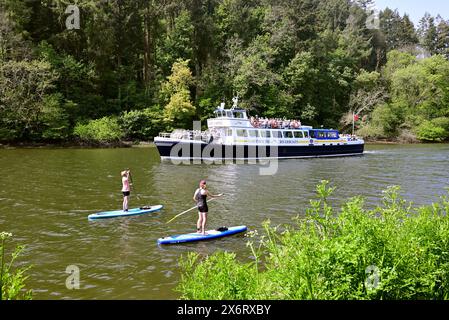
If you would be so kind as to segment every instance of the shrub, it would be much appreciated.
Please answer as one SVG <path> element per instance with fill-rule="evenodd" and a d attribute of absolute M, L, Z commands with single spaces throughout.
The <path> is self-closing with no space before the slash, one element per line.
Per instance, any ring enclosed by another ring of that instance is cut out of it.
<path fill-rule="evenodd" d="M 417 132 L 417 136 L 420 140 L 424 141 L 433 142 L 440 142 L 448 138 L 449 136 L 449 131 L 444 128 L 440 126 L 435 124 L 435 122 L 431 121 L 425 121 L 420 125 L 418 126 L 416 130 Z M 437 121 L 437 123 L 439 122 L 441 121 Z"/>
<path fill-rule="evenodd" d="M 15 250 L 11 255 L 11 259 L 8 263 L 5 259 L 6 243 L 8 238 L 12 237 L 12 234 L 1 232 L 0 235 L 0 300 L 8 300 L 31 299 L 32 294 L 31 290 L 24 292 L 25 282 L 28 277 L 24 273 L 31 267 L 26 267 L 14 269 L 13 266 L 15 261 L 25 247 L 21 246 L 17 246 Z"/>
<path fill-rule="evenodd" d="M 158 135 L 160 131 L 162 131 L 164 127 L 163 116 L 163 111 L 157 106 L 153 107 L 142 110 L 137 110 L 126 112 L 119 118 L 120 125 L 124 132 L 125 137 L 128 139 L 149 140 Z"/>
<path fill-rule="evenodd" d="M 256 261 L 239 263 L 233 253 L 220 252 L 201 260 L 197 254 L 191 253 L 181 260 L 182 276 L 177 288 L 183 299 L 330 299 L 391 299 L 395 300 L 436 299 L 449 299 L 449 243 L 446 238 L 449 233 L 449 199 L 446 195 L 441 201 L 430 206 L 414 208 L 399 196 L 399 187 L 389 187 L 384 193 L 382 204 L 372 210 L 365 210 L 363 197 L 355 197 L 345 203 L 338 215 L 327 200 L 334 190 L 325 181 L 317 187 L 318 199 L 312 200 L 304 218 L 296 218 L 295 226 L 284 226 L 282 231 L 265 223 L 265 235 L 261 237 L 257 246 L 254 239 L 247 243 Z"/>
<path fill-rule="evenodd" d="M 104 118 L 89 121 L 87 124 L 82 124 L 78 123 L 74 129 L 74 135 L 80 139 L 87 142 L 98 142 L 100 143 L 115 142 L 119 140 L 123 137 L 123 133 L 118 122 L 117 118 L 106 117 L 102 117 Z"/>

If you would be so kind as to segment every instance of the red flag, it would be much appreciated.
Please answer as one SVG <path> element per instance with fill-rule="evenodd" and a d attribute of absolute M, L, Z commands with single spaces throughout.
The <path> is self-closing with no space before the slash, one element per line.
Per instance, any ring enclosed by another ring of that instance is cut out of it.
<path fill-rule="evenodd" d="M 358 121 L 359 120 L 359 116 L 358 115 L 354 115 L 354 121 Z"/>

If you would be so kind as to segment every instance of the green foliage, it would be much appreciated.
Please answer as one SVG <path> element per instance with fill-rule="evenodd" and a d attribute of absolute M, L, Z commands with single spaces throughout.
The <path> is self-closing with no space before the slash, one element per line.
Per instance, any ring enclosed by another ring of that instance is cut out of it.
<path fill-rule="evenodd" d="M 343 300 L 387 300 L 446 299 L 449 295 L 449 243 L 446 238 L 449 233 L 449 199 L 446 195 L 440 201 L 429 206 L 414 208 L 400 197 L 398 186 L 389 187 L 383 194 L 382 203 L 373 210 L 364 209 L 364 200 L 360 197 L 349 199 L 337 212 L 329 203 L 334 189 L 325 180 L 317 187 L 318 199 L 312 200 L 305 217 L 297 217 L 295 226 L 271 227 L 268 221 L 264 226 L 264 235 L 250 240 L 248 245 L 255 260 L 251 262 L 238 262 L 234 253 L 218 252 L 201 260 L 198 254 L 191 253 L 181 260 L 182 276 L 177 289 L 182 294 L 181 299 L 275 299 L 298 300 L 308 299 Z"/>
<path fill-rule="evenodd" d="M 249 288 L 254 288 L 255 280 L 252 266 L 247 264 L 239 264 L 234 253 L 229 253 L 219 252 L 203 262 L 199 263 L 199 255 L 192 253 L 181 259 L 180 264 L 184 272 L 178 290 L 182 291 L 185 298 L 224 300 L 247 299 L 249 292 Z M 214 284 L 209 289 L 205 290 L 205 283 Z"/>
<path fill-rule="evenodd" d="M 191 18 L 191 14 L 186 10 L 182 10 L 180 14 L 174 19 L 174 29 L 169 31 L 164 41 L 164 45 L 159 48 L 162 52 L 158 55 L 164 71 L 168 72 L 174 63 L 179 59 L 184 59 L 191 60 L 193 57 L 193 48 L 192 48 L 194 32 L 194 27 Z"/>
<path fill-rule="evenodd" d="M 40 119 L 47 103 L 48 95 L 53 88 L 57 76 L 48 63 L 44 61 L 32 60 L 34 61 L 11 61 L 0 63 L 0 125 L 3 129 L 4 135 L 13 139 L 29 139 L 39 134 Z"/>
<path fill-rule="evenodd" d="M 370 123 L 374 128 L 381 128 L 383 137 L 392 138 L 398 135 L 400 125 L 402 124 L 404 120 L 403 116 L 404 112 L 404 105 L 398 104 L 384 104 L 379 106 L 373 111 L 372 115 L 372 119 Z"/>
<path fill-rule="evenodd" d="M 411 130 L 421 141 L 441 141 L 447 139 L 447 129 L 443 119 L 448 116 L 449 104 L 449 93 L 448 89 L 449 79 L 449 62 L 442 55 L 436 55 L 429 58 L 418 60 L 410 54 L 392 50 L 388 55 L 388 62 L 383 71 L 383 76 L 388 82 L 388 88 L 390 95 L 390 102 L 378 105 L 371 114 L 370 121 L 367 127 L 359 132 L 367 137 L 380 132 L 373 128 L 382 128 L 382 134 L 378 136 L 391 138 L 399 136 L 403 130 Z M 434 123 L 433 119 L 441 119 Z M 440 126 L 439 121 L 443 121 Z"/>
<path fill-rule="evenodd" d="M 159 106 L 154 106 L 154 107 L 141 110 L 135 110 L 127 112 L 120 116 L 119 121 L 120 125 L 124 132 L 125 138 L 129 140 L 143 140 L 147 141 L 156 136 L 164 129 L 163 113 Z"/>
<path fill-rule="evenodd" d="M 368 29 L 370 0 L 250 0 L 141 1 L 131 0 L 112 0 L 108 1 L 78 0 L 82 13 L 81 30 L 67 30 L 64 26 L 66 0 L 25 1 L 3 0 L 0 6 L 0 105 L 0 140 L 64 140 L 73 137 L 74 125 L 105 117 L 117 116 L 154 105 L 164 106 L 165 120 L 170 126 L 188 128 L 193 119 L 204 119 L 211 115 L 212 107 L 204 105 L 208 100 L 213 106 L 238 94 L 241 98 L 241 106 L 260 116 L 298 118 L 308 125 L 338 127 L 341 119 L 356 109 L 370 118 L 375 107 L 385 103 L 407 105 L 400 128 L 410 130 L 425 121 L 448 116 L 449 94 L 446 68 L 449 43 L 447 36 L 449 23 L 441 17 L 424 16 L 417 33 L 408 16 L 386 8 L 380 15 L 380 29 Z M 419 60 L 415 55 L 418 39 L 426 50 L 421 56 L 441 54 L 439 58 Z M 12 79 L 13 74 L 6 70 L 21 70 L 19 78 Z M 365 128 L 381 128 L 368 122 Z M 133 129 L 137 136 L 152 136 L 148 133 L 138 133 Z M 386 135 L 402 134 L 400 129 Z M 344 123 L 339 129 L 347 129 Z"/>
<path fill-rule="evenodd" d="M 8 262 L 5 257 L 7 249 L 6 242 L 13 235 L 9 233 L 1 232 L 0 235 L 0 300 L 30 300 L 32 297 L 32 290 L 25 291 L 25 282 L 29 276 L 24 275 L 32 267 L 27 267 L 15 268 L 14 266 L 15 262 L 24 249 L 24 246 L 17 246 L 11 254 Z"/>
<path fill-rule="evenodd" d="M 380 26 L 385 36 L 385 40 L 387 48 L 387 50 L 398 49 L 405 48 L 403 47 L 416 45 L 418 42 L 418 37 L 417 37 L 413 22 L 412 22 L 407 14 L 401 17 L 397 10 L 393 11 L 387 7 L 385 10 L 380 13 Z"/>
<path fill-rule="evenodd" d="M 449 131 L 443 127 L 438 125 L 433 121 L 425 121 L 420 125 L 418 126 L 416 130 L 418 139 L 429 142 L 440 142 L 445 140 L 449 138 Z"/>
<path fill-rule="evenodd" d="M 88 142 L 100 143 L 115 142 L 119 141 L 123 136 L 123 132 L 120 126 L 117 118 L 107 117 L 102 117 L 104 118 L 89 121 L 87 124 L 77 124 L 74 129 L 74 135 L 83 141 Z"/>
<path fill-rule="evenodd" d="M 387 55 L 387 63 L 384 68 L 383 73 L 384 77 L 388 80 L 390 80 L 393 74 L 397 71 L 401 69 L 407 68 L 408 66 L 412 65 L 417 62 L 417 58 L 408 53 L 395 50 L 391 50 Z"/>
<path fill-rule="evenodd" d="M 70 101 L 76 104 L 76 108 L 68 110 L 68 120 L 72 122 L 76 122 L 80 120 L 91 119 L 104 115 L 102 103 L 98 101 L 98 89 L 96 85 L 98 77 L 93 63 L 85 63 L 76 59 L 75 57 L 69 54 L 59 53 L 46 41 L 42 41 L 38 46 L 37 51 L 37 55 L 44 61 L 48 62 L 58 74 L 58 80 L 56 84 L 57 93 L 63 96 L 60 99 L 62 104 L 66 101 Z M 96 109 L 91 106 L 96 104 Z"/>
<path fill-rule="evenodd" d="M 51 140 L 55 141 L 64 140 L 68 138 L 70 134 L 70 126 L 67 113 L 61 105 L 62 95 L 60 94 L 52 94 L 54 95 L 49 95 L 44 98 L 42 114 L 40 118 L 42 129 L 42 138 L 46 140 Z"/>
<path fill-rule="evenodd" d="M 193 81 L 193 76 L 188 66 L 189 60 L 179 60 L 172 65 L 172 73 L 164 84 L 162 90 L 165 96 L 168 97 L 168 103 L 164 108 L 164 115 L 166 120 L 171 123 L 175 123 L 176 126 L 183 127 L 189 126 L 189 122 L 196 113 L 196 109 L 190 100 L 190 92 L 189 87 Z"/>

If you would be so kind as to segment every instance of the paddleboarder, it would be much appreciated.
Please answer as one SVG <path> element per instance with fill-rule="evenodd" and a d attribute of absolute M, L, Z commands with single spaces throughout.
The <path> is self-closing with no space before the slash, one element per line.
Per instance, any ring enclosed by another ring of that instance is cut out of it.
<path fill-rule="evenodd" d="M 123 210 L 124 212 L 128 212 L 128 205 L 131 188 L 129 187 L 133 184 L 130 181 L 130 171 L 131 170 L 127 169 L 121 172 L 122 182 L 123 203 Z"/>
<path fill-rule="evenodd" d="M 201 180 L 199 184 L 199 188 L 194 193 L 193 199 L 197 204 L 199 216 L 197 223 L 197 233 L 201 233 L 202 235 L 206 235 L 205 228 L 207 220 L 208 207 L 207 202 L 207 196 L 213 198 L 220 197 L 224 194 L 215 195 L 211 194 L 207 189 L 206 182 L 205 180 Z"/>

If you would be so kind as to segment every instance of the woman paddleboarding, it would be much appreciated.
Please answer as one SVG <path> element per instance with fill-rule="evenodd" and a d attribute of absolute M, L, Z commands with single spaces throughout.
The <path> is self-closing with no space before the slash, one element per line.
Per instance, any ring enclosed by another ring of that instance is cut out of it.
<path fill-rule="evenodd" d="M 121 172 L 122 182 L 122 190 L 121 190 L 123 194 L 123 210 L 124 212 L 128 212 L 129 199 L 131 188 L 132 183 L 130 181 L 130 170 L 128 169 Z"/>
<path fill-rule="evenodd" d="M 208 207 L 207 202 L 207 196 L 213 198 L 220 197 L 224 194 L 215 195 L 211 194 L 207 189 L 206 182 L 205 180 L 201 180 L 199 184 L 199 188 L 194 193 L 193 199 L 197 204 L 199 216 L 197 223 L 197 233 L 201 233 L 202 235 L 206 235 L 205 228 L 207 220 Z"/>

